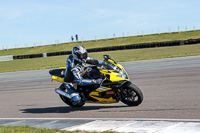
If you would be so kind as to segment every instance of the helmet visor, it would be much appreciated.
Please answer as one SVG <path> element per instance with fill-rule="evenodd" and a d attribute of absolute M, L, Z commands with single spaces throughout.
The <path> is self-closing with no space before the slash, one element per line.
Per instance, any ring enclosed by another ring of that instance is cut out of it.
<path fill-rule="evenodd" d="M 87 53 L 82 54 L 80 55 L 80 59 L 87 59 L 88 55 L 87 57 Z"/>

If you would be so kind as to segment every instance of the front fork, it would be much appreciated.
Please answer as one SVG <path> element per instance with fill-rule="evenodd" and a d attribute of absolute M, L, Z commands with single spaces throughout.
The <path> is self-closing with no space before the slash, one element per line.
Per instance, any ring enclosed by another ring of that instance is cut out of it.
<path fill-rule="evenodd" d="M 126 94 L 126 90 L 125 92 L 123 89 L 124 86 L 128 86 L 132 83 L 129 81 L 125 83 L 124 83 L 121 87 L 117 89 L 117 95 L 120 101 L 121 100 L 123 99 L 123 95 L 121 94 Z"/>

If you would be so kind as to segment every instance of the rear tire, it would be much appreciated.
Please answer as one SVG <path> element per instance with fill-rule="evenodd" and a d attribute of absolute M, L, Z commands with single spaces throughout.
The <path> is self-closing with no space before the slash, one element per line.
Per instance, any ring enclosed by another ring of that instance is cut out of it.
<path fill-rule="evenodd" d="M 142 103 L 143 99 L 143 95 L 141 91 L 136 85 L 132 84 L 129 85 L 125 86 L 124 86 L 121 91 L 120 94 L 121 100 L 123 103 L 128 105 L 129 106 L 137 106 Z"/>
<path fill-rule="evenodd" d="M 68 105 L 72 107 L 82 107 L 85 103 L 82 99 L 80 102 L 82 103 L 76 104 L 74 105 L 70 100 L 69 98 L 68 100 L 68 98 L 61 95 L 59 95 L 62 101 Z M 59 88 L 64 91 L 65 89 L 65 88 L 64 84 L 61 84 Z"/>
<path fill-rule="evenodd" d="M 71 100 L 67 98 L 61 95 L 60 94 L 60 98 L 61 98 L 63 102 L 72 107 L 81 107 L 85 104 L 84 101 L 81 100 L 80 102 L 82 103 L 79 104 L 75 104 L 75 105 L 71 103 L 73 102 L 69 101 Z"/>

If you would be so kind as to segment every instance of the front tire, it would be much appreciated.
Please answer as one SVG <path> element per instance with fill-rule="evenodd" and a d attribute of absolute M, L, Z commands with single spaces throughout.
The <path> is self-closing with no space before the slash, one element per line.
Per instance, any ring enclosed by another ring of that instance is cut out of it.
<path fill-rule="evenodd" d="M 129 106 L 137 106 L 142 103 L 143 99 L 143 95 L 140 89 L 135 85 L 133 84 L 129 84 L 131 85 L 127 85 L 122 88 L 120 94 L 120 98 L 123 103 L 128 105 Z"/>

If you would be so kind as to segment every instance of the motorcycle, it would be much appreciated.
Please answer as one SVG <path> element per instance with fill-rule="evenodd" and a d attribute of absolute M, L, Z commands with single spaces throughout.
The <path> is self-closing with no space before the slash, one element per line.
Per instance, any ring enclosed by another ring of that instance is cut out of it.
<path fill-rule="evenodd" d="M 81 86 L 77 85 L 76 92 L 79 93 L 79 94 L 81 98 L 81 102 L 77 104 L 72 103 L 70 100 L 70 95 L 68 94 L 64 84 L 64 76 L 66 67 L 61 67 L 58 69 L 53 69 L 49 71 L 50 75 L 52 76 L 52 80 L 55 80 L 61 83 L 60 87 L 55 89 L 55 92 L 58 93 L 63 102 L 67 104 L 72 107 L 81 107 L 86 103 L 117 103 L 120 101 L 129 106 L 137 106 L 141 104 L 143 100 L 143 94 L 141 90 L 137 86 L 132 83 L 131 82 L 125 69 L 108 55 L 104 55 L 104 60 L 102 64 L 100 65 L 89 65 L 85 66 L 82 72 L 82 75 L 84 79 L 97 79 L 101 78 L 102 80 L 101 84 L 99 85 Z"/>

